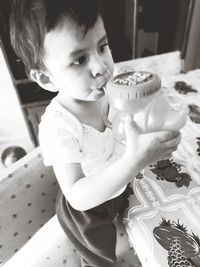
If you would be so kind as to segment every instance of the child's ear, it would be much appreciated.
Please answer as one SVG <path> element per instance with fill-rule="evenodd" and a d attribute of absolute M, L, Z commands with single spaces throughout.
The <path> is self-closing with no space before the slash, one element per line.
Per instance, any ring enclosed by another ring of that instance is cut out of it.
<path fill-rule="evenodd" d="M 42 71 L 39 71 L 35 69 L 33 69 L 30 71 L 30 75 L 31 79 L 38 83 L 38 85 L 44 89 L 49 91 L 56 92 L 58 91 L 58 87 L 57 89 L 56 86 L 51 82 L 50 78 L 47 74 Z"/>

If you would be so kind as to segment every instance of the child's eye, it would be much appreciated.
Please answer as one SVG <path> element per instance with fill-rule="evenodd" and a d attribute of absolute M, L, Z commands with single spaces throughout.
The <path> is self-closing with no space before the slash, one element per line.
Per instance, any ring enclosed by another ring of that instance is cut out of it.
<path fill-rule="evenodd" d="M 74 66 L 77 66 L 85 64 L 87 60 L 87 57 L 86 56 L 82 56 L 80 57 L 75 61 L 73 63 Z"/>
<path fill-rule="evenodd" d="M 106 43 L 99 46 L 99 52 L 103 53 L 104 52 L 105 52 L 108 47 L 108 43 Z"/>

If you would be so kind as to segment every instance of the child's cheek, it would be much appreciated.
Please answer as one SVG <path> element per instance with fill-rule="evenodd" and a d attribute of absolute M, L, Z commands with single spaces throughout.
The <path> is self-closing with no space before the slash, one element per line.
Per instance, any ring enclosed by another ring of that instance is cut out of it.
<path fill-rule="evenodd" d="M 111 56 L 109 64 L 109 68 L 108 66 L 110 74 L 112 77 L 114 70 L 114 62 L 112 56 Z"/>

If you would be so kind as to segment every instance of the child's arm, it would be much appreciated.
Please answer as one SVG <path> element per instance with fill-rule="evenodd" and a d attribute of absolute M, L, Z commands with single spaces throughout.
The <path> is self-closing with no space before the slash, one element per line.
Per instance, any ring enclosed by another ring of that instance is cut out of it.
<path fill-rule="evenodd" d="M 80 164 L 60 164 L 54 165 L 54 170 L 59 183 L 66 198 L 73 207 L 78 210 L 85 210 L 90 209 L 106 201 L 114 195 L 118 191 L 129 182 L 130 182 L 137 173 L 149 164 L 158 160 L 170 157 L 172 152 L 176 150 L 180 140 L 180 135 L 176 132 L 166 132 L 166 131 L 144 134 L 139 135 L 133 123 L 129 120 L 126 124 L 126 131 L 127 143 L 124 155 L 119 159 L 111 164 L 103 170 L 96 174 L 85 177 Z"/>

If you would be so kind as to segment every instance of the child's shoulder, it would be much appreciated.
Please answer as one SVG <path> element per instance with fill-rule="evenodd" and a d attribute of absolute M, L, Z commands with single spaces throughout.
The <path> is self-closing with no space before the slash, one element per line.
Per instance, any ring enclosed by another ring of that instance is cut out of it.
<path fill-rule="evenodd" d="M 55 98 L 50 102 L 41 118 L 41 121 L 39 125 L 39 133 L 47 130 L 56 133 L 64 131 L 67 132 L 67 131 L 73 134 L 74 135 L 80 135 L 82 127 L 80 123 L 76 117 L 62 106 Z"/>

